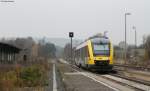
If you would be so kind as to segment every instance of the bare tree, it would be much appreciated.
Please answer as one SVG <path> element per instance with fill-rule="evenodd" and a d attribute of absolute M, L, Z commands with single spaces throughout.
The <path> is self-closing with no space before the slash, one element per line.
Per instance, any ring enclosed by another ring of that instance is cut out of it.
<path fill-rule="evenodd" d="M 71 56 L 71 45 L 69 43 L 65 45 L 63 54 L 64 58 L 64 59 L 68 61 Z"/>
<path fill-rule="evenodd" d="M 146 37 L 148 38 L 143 37 L 143 40 L 145 48 L 145 57 L 148 61 L 150 58 L 150 35 L 148 36 Z"/>

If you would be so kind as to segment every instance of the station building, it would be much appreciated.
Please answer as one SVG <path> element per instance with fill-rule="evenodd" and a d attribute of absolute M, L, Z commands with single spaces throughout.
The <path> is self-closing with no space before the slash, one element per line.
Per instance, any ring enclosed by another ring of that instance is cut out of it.
<path fill-rule="evenodd" d="M 17 56 L 21 50 L 21 49 L 9 44 L 4 43 L 0 42 L 0 64 L 9 64 L 16 63 L 17 57 Z"/>

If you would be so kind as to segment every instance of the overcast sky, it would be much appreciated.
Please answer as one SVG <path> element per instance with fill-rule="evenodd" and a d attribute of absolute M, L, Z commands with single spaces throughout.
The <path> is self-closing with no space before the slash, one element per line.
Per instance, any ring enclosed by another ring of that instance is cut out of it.
<path fill-rule="evenodd" d="M 138 44 L 143 42 L 142 41 L 142 37 L 145 33 L 146 35 L 150 34 L 150 0 L 15 0 L 15 2 L 13 3 L 8 3 L 0 2 L 0 37 L 25 37 L 29 36 L 36 37 L 44 37 L 42 36 L 51 37 L 55 37 L 68 38 L 68 32 L 71 31 L 75 32 L 75 38 L 80 39 L 85 39 L 90 36 L 97 33 L 102 32 L 102 34 L 105 30 L 109 31 L 108 35 L 112 40 L 114 44 L 116 44 L 124 39 L 124 16 L 125 12 L 129 12 L 133 14 L 127 17 L 127 31 L 128 43 L 134 43 L 134 32 L 132 28 L 133 25 L 137 27 L 138 37 Z"/>

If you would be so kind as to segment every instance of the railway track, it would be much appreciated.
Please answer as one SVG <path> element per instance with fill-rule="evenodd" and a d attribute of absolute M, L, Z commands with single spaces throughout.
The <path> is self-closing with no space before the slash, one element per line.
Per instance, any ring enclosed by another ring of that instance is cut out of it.
<path fill-rule="evenodd" d="M 95 74 L 100 77 L 102 77 L 106 79 L 108 79 L 112 81 L 114 81 L 120 84 L 125 85 L 126 85 L 140 91 L 150 91 L 150 82 L 137 79 L 133 78 L 131 78 L 124 76 L 120 74 L 108 73 L 110 74 L 102 74 L 94 73 Z M 93 75 L 93 72 L 91 72 L 92 73 Z"/>
<path fill-rule="evenodd" d="M 116 82 L 125 86 L 128 86 L 135 89 L 135 90 L 142 91 L 150 91 L 150 88 L 149 83 L 142 82 L 134 79 L 129 78 L 119 75 L 114 75 L 111 74 L 107 75 L 102 75 L 102 77 L 105 77 L 103 78 L 108 79 Z"/>
<path fill-rule="evenodd" d="M 121 67 L 133 69 L 137 70 L 146 71 L 150 71 L 150 68 L 148 67 L 136 66 L 123 65 L 118 64 L 114 64 L 115 67 Z"/>
<path fill-rule="evenodd" d="M 118 83 L 124 86 L 129 86 L 127 87 L 132 88 L 136 90 L 137 91 L 150 91 L 150 82 L 146 81 L 133 78 L 127 77 L 123 75 L 116 73 L 101 73 L 97 72 L 89 71 L 85 69 L 78 68 L 77 66 L 67 63 L 69 65 L 76 71 L 82 73 L 82 74 L 90 77 L 91 78 L 96 79 L 103 78 L 110 81 L 117 83 Z M 66 63 L 65 61 L 64 63 Z"/>
<path fill-rule="evenodd" d="M 115 70 L 119 73 L 117 74 L 111 74 L 119 77 L 124 77 L 124 79 L 137 81 L 139 83 L 144 84 L 150 86 L 150 71 L 146 70 L 145 72 L 145 70 L 141 70 L 139 67 L 137 70 L 137 67 L 131 67 L 131 68 L 127 66 L 120 67 L 122 66 L 120 65 L 115 67 L 114 66 L 114 70 Z"/>
<path fill-rule="evenodd" d="M 101 77 L 105 79 L 110 79 L 108 80 L 115 81 L 117 83 L 127 86 L 128 86 L 135 89 L 139 91 L 150 91 L 150 82 L 149 81 L 145 81 L 133 78 L 131 78 L 124 76 L 120 74 L 114 73 L 107 73 L 109 74 L 105 73 L 101 73 L 88 71 L 87 70 L 78 68 L 77 66 L 71 65 L 72 67 L 73 68 L 80 72 L 84 72 L 88 73 L 94 77 L 94 74 L 96 78 L 96 76 Z"/>
<path fill-rule="evenodd" d="M 150 86 L 150 82 L 149 81 L 145 81 L 137 79 L 135 79 L 124 76 L 117 74 L 108 74 L 110 75 L 121 78 L 135 82 L 149 86 Z"/>

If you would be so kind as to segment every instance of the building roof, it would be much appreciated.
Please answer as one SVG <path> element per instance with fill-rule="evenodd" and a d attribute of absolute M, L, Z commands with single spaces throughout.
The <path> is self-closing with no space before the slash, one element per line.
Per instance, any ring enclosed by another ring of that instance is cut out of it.
<path fill-rule="evenodd" d="M 19 53 L 19 52 L 21 49 L 9 44 L 0 42 L 0 51 L 13 53 Z"/>

